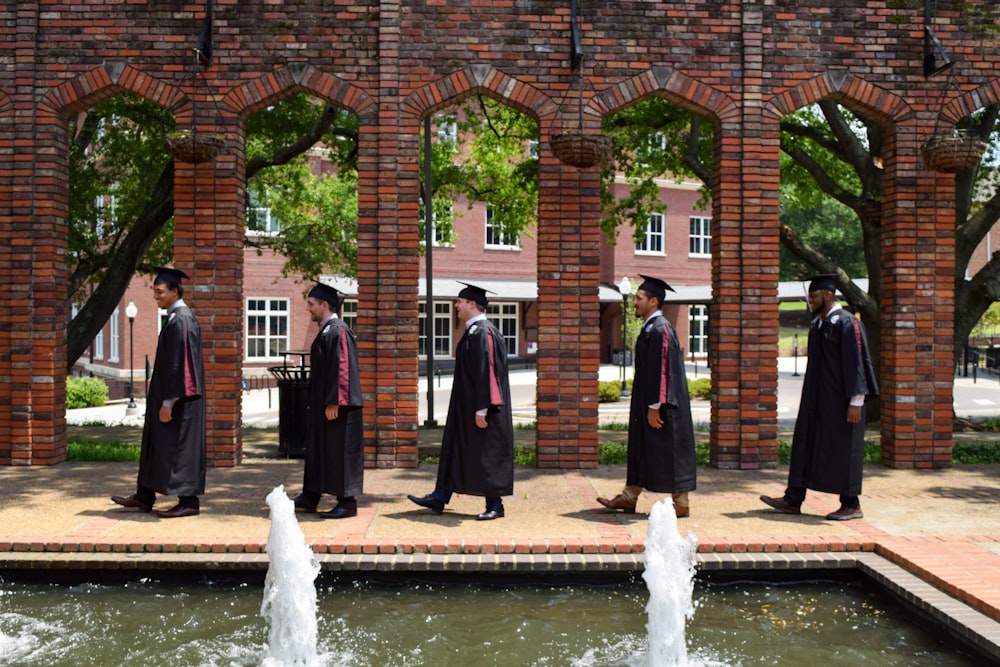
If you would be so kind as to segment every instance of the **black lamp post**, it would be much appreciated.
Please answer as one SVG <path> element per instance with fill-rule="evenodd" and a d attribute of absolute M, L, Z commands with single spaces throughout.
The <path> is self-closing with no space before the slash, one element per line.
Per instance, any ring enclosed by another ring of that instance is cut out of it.
<path fill-rule="evenodd" d="M 621 397 L 628 397 L 630 394 L 626 387 L 626 364 L 627 342 L 627 322 L 628 302 L 632 289 L 631 281 L 626 274 L 618 285 L 623 298 L 623 309 L 622 313 L 623 321 L 622 327 L 623 339 L 623 343 L 621 357 L 622 374 Z"/>
<path fill-rule="evenodd" d="M 798 349 L 799 345 L 798 340 L 798 334 L 796 333 L 793 337 L 793 345 L 794 365 L 794 369 L 793 376 L 799 376 L 797 368 Z"/>
<path fill-rule="evenodd" d="M 130 301 L 126 308 L 126 315 L 129 321 L 129 336 L 130 358 L 130 374 L 129 397 L 128 409 L 136 409 L 136 405 L 134 395 L 134 338 L 133 334 L 134 326 L 134 321 L 137 315 L 138 310 L 134 302 Z"/>

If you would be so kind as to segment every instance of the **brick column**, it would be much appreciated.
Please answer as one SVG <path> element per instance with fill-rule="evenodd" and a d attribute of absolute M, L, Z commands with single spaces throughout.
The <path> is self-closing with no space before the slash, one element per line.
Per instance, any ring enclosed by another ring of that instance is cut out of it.
<path fill-rule="evenodd" d="M 582 170 L 559 164 L 548 150 L 543 150 L 540 169 L 537 266 L 539 347 L 537 365 L 537 466 L 544 468 L 592 468 L 597 466 L 598 388 L 600 331 L 599 323 L 600 185 L 598 168 Z M 547 146 L 546 131 L 542 128 L 542 144 Z"/>
<path fill-rule="evenodd" d="M 3 145 L 14 150 L 7 163 L 10 194 L 7 224 L 3 225 L 4 264 L 0 264 L 4 281 L 4 335 L 8 342 L 0 368 L 4 383 L 0 410 L 9 425 L 0 454 L 0 461 L 15 465 L 52 464 L 65 460 L 65 349 L 63 343 L 66 318 L 65 271 L 66 238 L 64 228 L 67 167 L 60 128 L 55 117 L 48 115 L 44 126 L 37 121 L 36 81 L 40 74 L 36 65 L 38 2 L 17 2 L 16 11 L 17 34 L 12 36 L 17 77 L 13 96 L 13 121 Z"/>
<path fill-rule="evenodd" d="M 234 466 L 241 461 L 243 333 L 243 260 L 244 228 L 242 169 L 234 152 L 239 151 L 242 162 L 242 137 L 231 122 L 225 151 L 212 161 L 196 165 L 175 161 L 174 214 L 174 265 L 192 276 L 184 296 L 201 325 L 206 386 L 207 430 L 207 450 L 209 466 Z M 211 103 L 201 99 L 197 106 L 199 113 L 204 109 L 205 119 L 198 127 L 199 132 L 226 134 L 227 129 Z M 178 127 L 184 127 L 190 120 L 178 119 Z"/>
<path fill-rule="evenodd" d="M 954 176 L 930 171 L 918 161 L 917 146 L 930 121 L 921 119 L 899 125 L 894 150 L 889 150 L 885 186 L 887 206 L 882 229 L 882 349 L 881 400 L 882 461 L 885 465 L 901 468 L 936 468 L 950 466 L 952 457 L 954 270 Z"/>
<path fill-rule="evenodd" d="M 763 63 L 762 42 L 763 16 L 760 2 L 744 2 L 741 7 L 743 27 L 743 87 L 740 117 L 722 121 L 715 134 L 713 182 L 713 300 L 710 313 L 710 343 L 714 398 L 711 427 L 711 463 L 719 469 L 753 469 L 776 465 L 777 412 L 777 367 L 778 317 L 777 294 L 779 251 L 778 224 L 778 193 L 779 181 L 778 126 L 764 117 L 762 105 Z"/>
<path fill-rule="evenodd" d="M 400 2 L 380 3 L 379 43 L 381 56 L 380 60 L 377 116 L 361 124 L 359 175 L 358 281 L 359 285 L 358 328 L 363 384 L 366 400 L 365 419 L 366 465 L 384 468 L 417 466 L 418 376 L 418 283 L 420 263 L 418 208 L 419 186 L 419 119 L 401 113 L 399 58 L 400 36 Z"/>

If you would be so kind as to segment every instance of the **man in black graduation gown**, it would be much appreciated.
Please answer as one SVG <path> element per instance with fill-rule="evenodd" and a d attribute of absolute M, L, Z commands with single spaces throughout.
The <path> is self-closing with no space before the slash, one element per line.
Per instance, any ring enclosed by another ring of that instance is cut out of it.
<path fill-rule="evenodd" d="M 339 309 L 339 295 L 335 289 L 318 282 L 308 294 L 307 306 L 311 319 L 319 325 L 319 332 L 311 345 L 309 407 L 304 471 L 303 492 L 293 500 L 298 511 L 316 512 L 322 493 L 337 496 L 337 504 L 330 510 L 319 514 L 322 518 L 341 519 L 357 515 L 357 496 L 362 492 L 364 463 L 362 395 L 355 335 L 337 314 Z"/>
<path fill-rule="evenodd" d="M 178 496 L 178 503 L 169 510 L 156 512 L 162 518 L 173 518 L 197 515 L 200 511 L 199 495 L 204 494 L 206 471 L 206 433 L 203 367 L 200 328 L 191 310 L 184 302 L 182 280 L 189 278 L 183 271 L 162 266 L 154 279 L 153 294 L 159 308 L 167 311 L 167 319 L 160 332 L 146 402 L 146 409 L 136 493 L 130 496 L 112 496 L 111 500 L 120 505 L 146 512 L 152 511 L 157 493 Z"/>
<path fill-rule="evenodd" d="M 485 511 L 477 516 L 477 520 L 492 520 L 505 516 L 501 497 L 513 494 L 513 427 L 505 340 L 498 328 L 487 319 L 484 313 L 488 304 L 486 290 L 463 282 L 464 286 L 455 302 L 455 311 L 466 328 L 455 352 L 454 379 L 442 444 L 436 487 L 432 494 L 422 497 L 408 495 L 409 500 L 440 515 L 454 493 L 485 496 Z"/>
<path fill-rule="evenodd" d="M 671 493 L 676 516 L 680 518 L 690 516 L 689 492 L 696 488 L 696 468 L 694 432 L 684 362 L 676 331 L 661 311 L 667 289 L 674 291 L 664 280 L 642 275 L 643 280 L 633 299 L 636 316 L 643 319 L 642 329 L 635 343 L 634 377 L 631 397 L 628 438 L 627 480 L 623 492 L 611 499 L 598 497 L 598 503 L 610 509 L 634 514 L 638 497 L 643 488 L 656 492 Z"/>
<path fill-rule="evenodd" d="M 783 497 L 760 496 L 763 502 L 782 513 L 799 515 L 808 489 L 840 495 L 840 509 L 825 516 L 830 520 L 849 520 L 863 518 L 859 498 L 861 492 L 864 455 L 864 402 L 879 395 L 863 324 L 836 302 L 833 275 L 821 275 L 813 278 L 808 289 L 809 308 L 814 316 L 808 336 L 807 360 L 799 411 L 793 435 L 788 485 Z"/>

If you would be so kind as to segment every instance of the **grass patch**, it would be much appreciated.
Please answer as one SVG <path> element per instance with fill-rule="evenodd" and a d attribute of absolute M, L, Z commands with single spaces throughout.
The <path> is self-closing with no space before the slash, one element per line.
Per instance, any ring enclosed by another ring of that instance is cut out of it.
<path fill-rule="evenodd" d="M 119 441 L 83 441 L 76 439 L 69 439 L 67 443 L 67 460 L 71 461 L 110 462 L 139 462 L 140 446 Z"/>

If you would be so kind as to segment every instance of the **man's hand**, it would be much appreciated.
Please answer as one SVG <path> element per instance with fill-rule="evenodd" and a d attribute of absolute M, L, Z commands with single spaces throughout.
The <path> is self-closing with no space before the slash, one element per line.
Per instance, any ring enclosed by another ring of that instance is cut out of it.
<path fill-rule="evenodd" d="M 475 423 L 478 428 L 483 429 L 487 428 L 487 424 L 486 417 L 482 415 L 477 414 L 475 417 Z"/>
<path fill-rule="evenodd" d="M 328 421 L 332 421 L 337 419 L 339 415 L 339 405 L 326 405 L 325 408 L 325 416 Z"/>
<path fill-rule="evenodd" d="M 648 408 L 647 415 L 647 420 L 650 426 L 655 429 L 660 429 L 663 425 L 663 421 L 657 408 Z"/>
<path fill-rule="evenodd" d="M 851 405 L 848 409 L 847 418 L 847 422 L 853 424 L 857 423 L 861 421 L 862 411 L 862 406 L 857 406 Z"/>
<path fill-rule="evenodd" d="M 161 406 L 159 412 L 159 419 L 161 423 L 168 423 L 172 421 L 172 408 L 164 406 Z"/>

